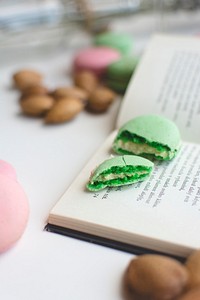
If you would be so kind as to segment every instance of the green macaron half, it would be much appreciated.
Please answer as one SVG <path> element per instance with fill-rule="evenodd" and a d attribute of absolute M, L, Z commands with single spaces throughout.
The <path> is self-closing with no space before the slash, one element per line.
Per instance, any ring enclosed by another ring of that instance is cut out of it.
<path fill-rule="evenodd" d="M 142 157 L 131 155 L 124 155 L 122 156 L 117 156 L 106 160 L 99 165 L 94 171 L 90 177 L 89 181 L 85 187 L 90 191 L 98 191 L 103 189 L 106 187 L 113 187 L 118 186 L 129 185 L 139 181 L 143 181 L 149 176 L 153 169 L 154 164 L 149 160 Z"/>
<path fill-rule="evenodd" d="M 180 148 L 181 144 L 181 138 L 179 130 L 175 123 L 168 119 L 162 116 L 156 115 L 143 115 L 135 118 L 129 121 L 123 126 L 120 129 L 113 143 L 112 147 L 115 152 L 119 154 L 127 154 L 140 155 L 152 159 L 150 158 L 161 160 L 170 160 L 174 158 L 177 154 Z"/>

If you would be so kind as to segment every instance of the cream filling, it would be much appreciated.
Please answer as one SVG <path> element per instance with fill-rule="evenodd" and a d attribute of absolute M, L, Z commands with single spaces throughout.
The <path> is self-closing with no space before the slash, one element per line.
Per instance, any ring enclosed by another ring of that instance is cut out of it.
<path fill-rule="evenodd" d="M 162 157 L 164 159 L 168 157 L 169 156 L 169 152 L 167 151 L 160 152 L 155 148 L 146 144 L 138 144 L 133 142 L 127 141 L 129 142 L 125 142 L 121 140 L 118 140 L 117 143 L 117 147 L 127 151 L 132 152 L 137 155 L 141 154 L 142 153 L 146 153 L 151 154 Z"/>
<path fill-rule="evenodd" d="M 95 180 L 100 181 L 105 181 L 115 179 L 121 178 L 130 177 L 135 175 L 135 171 L 134 173 L 127 173 L 115 174 L 111 173 L 109 174 L 99 175 L 97 179 Z M 145 174 L 148 172 L 146 171 L 137 171 L 137 173 L 139 176 L 143 174 Z"/>

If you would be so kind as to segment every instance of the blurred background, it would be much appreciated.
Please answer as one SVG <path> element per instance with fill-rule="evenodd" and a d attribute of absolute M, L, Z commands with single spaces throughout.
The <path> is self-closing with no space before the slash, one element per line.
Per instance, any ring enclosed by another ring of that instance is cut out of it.
<path fill-rule="evenodd" d="M 200 17 L 199 12 L 200 4 L 200 0 L 96 0 L 77 0 L 73 1 L 67 0 L 0 0 L 0 63 L 2 64 L 7 60 L 11 60 L 13 56 L 24 55 L 23 52 L 27 55 L 37 51 L 43 52 L 57 49 L 83 46 L 93 35 L 105 30 L 110 29 L 132 34 L 137 43 L 139 52 L 144 46 L 146 41 L 151 34 L 157 32 L 161 32 L 196 35 L 200 34 Z"/>

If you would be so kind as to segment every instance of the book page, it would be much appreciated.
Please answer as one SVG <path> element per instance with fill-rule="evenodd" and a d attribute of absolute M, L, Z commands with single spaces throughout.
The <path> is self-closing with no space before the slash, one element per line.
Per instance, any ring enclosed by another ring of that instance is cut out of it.
<path fill-rule="evenodd" d="M 122 103 L 117 122 L 117 128 L 121 127 L 128 120 L 138 115 L 152 113 L 166 116 L 175 122 L 180 129 L 183 140 L 199 143 L 200 139 L 199 131 L 200 125 L 200 38 L 194 37 L 158 36 L 153 38 L 146 50 L 144 55 L 139 64 L 138 68 L 132 78 Z"/>
<path fill-rule="evenodd" d="M 170 253 L 185 256 L 189 254 L 191 249 L 200 248 L 200 237 L 199 233 L 200 223 L 200 145 L 188 143 L 184 143 L 176 158 L 171 161 L 165 162 L 159 161 L 155 162 L 155 167 L 150 177 L 146 181 L 123 187 L 107 188 L 98 192 L 92 192 L 86 191 L 85 186 L 91 174 L 95 167 L 106 159 L 112 154 L 111 149 L 112 143 L 117 132 L 115 131 L 108 138 L 102 146 L 95 154 L 52 210 L 49 219 L 49 223 L 92 234 L 113 239 L 119 241 Z"/>

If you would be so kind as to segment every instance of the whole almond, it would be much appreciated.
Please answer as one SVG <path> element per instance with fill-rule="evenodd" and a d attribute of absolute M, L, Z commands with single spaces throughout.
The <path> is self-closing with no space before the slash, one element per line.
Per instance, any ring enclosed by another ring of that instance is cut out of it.
<path fill-rule="evenodd" d="M 116 95 L 113 91 L 106 87 L 100 86 L 94 90 L 91 94 L 89 98 L 87 107 L 90 111 L 98 113 L 105 112 L 109 107 L 116 97 Z"/>
<path fill-rule="evenodd" d="M 47 111 L 53 106 L 54 100 L 52 97 L 45 95 L 30 95 L 23 99 L 20 103 L 21 108 L 23 113 L 27 115 L 34 116 L 39 116 L 43 114 Z"/>
<path fill-rule="evenodd" d="M 187 259 L 185 263 L 185 265 L 189 273 L 189 279 L 187 287 L 187 289 L 191 289 L 195 287 L 200 287 L 200 250 L 195 250 L 197 251 L 192 252 L 190 256 Z"/>
<path fill-rule="evenodd" d="M 185 293 L 181 296 L 175 299 L 178 300 L 199 300 L 200 298 L 200 287 L 196 288 L 195 288 L 191 290 L 186 293 Z"/>
<path fill-rule="evenodd" d="M 97 86 L 99 83 L 99 81 L 97 77 L 92 72 L 88 71 L 80 71 L 76 73 L 75 72 L 74 79 L 74 84 L 78 87 L 84 90 L 89 94 L 94 91 L 94 90 Z"/>
<path fill-rule="evenodd" d="M 123 299 L 126 300 L 152 300 L 149 296 L 145 296 L 137 293 L 131 286 L 128 276 L 129 276 L 128 272 L 126 271 L 123 277 L 122 284 L 122 291 Z"/>
<path fill-rule="evenodd" d="M 42 78 L 42 74 L 34 70 L 21 70 L 17 72 L 13 75 L 13 80 L 16 87 L 17 88 L 22 91 L 29 86 L 34 85 L 36 85 L 41 84 Z"/>
<path fill-rule="evenodd" d="M 22 98 L 30 95 L 47 95 L 48 93 L 48 89 L 45 87 L 41 85 L 30 85 L 32 86 L 27 86 L 22 92 Z"/>
<path fill-rule="evenodd" d="M 48 112 L 45 117 L 45 122 L 48 123 L 60 123 L 68 121 L 74 118 L 79 112 L 83 110 L 84 106 L 83 102 L 76 98 L 62 98 L 58 101 L 56 101 L 52 108 Z"/>
<path fill-rule="evenodd" d="M 55 99 L 59 99 L 65 97 L 72 98 L 76 98 L 81 100 L 85 102 L 87 101 L 88 97 L 88 93 L 84 90 L 78 87 L 59 87 L 61 88 L 57 88 L 53 93 L 53 97 L 54 95 Z"/>
<path fill-rule="evenodd" d="M 127 284 L 134 294 L 141 295 L 145 300 L 145 297 L 150 300 L 169 300 L 173 299 L 181 294 L 184 290 L 188 280 L 188 272 L 184 265 L 174 259 L 160 255 L 146 254 L 134 259 L 130 263 L 126 272 L 126 278 Z"/>

